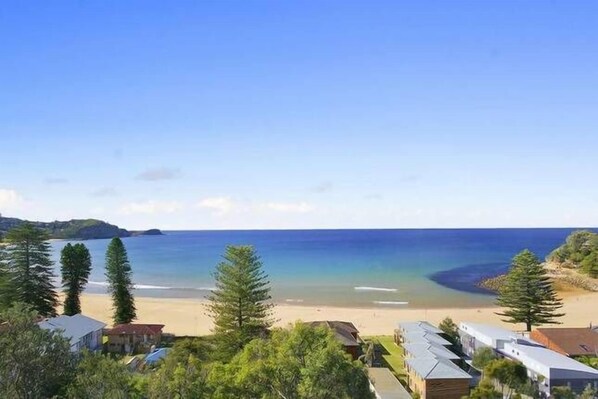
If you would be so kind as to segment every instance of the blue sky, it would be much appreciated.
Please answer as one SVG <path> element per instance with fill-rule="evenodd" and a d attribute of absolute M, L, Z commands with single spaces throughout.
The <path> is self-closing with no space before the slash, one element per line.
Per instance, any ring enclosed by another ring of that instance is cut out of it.
<path fill-rule="evenodd" d="M 593 1 L 500 1 L 213 1 L 2 2 L 0 10 L 0 210 L 3 215 L 44 220 L 96 217 L 130 228 L 158 227 L 168 229 L 405 227 L 598 226 L 598 186 L 595 181 L 598 132 L 598 3 Z"/>

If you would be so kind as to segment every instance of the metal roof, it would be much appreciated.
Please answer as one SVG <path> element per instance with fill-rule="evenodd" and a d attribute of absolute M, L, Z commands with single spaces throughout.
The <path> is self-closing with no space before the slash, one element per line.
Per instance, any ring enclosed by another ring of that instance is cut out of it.
<path fill-rule="evenodd" d="M 368 368 L 368 377 L 375 390 L 376 395 L 378 399 L 411 399 L 411 395 L 407 391 L 388 368 Z"/>
<path fill-rule="evenodd" d="M 405 333 L 420 332 L 429 332 L 437 334 L 443 333 L 443 331 L 426 321 L 410 321 L 408 322 L 401 322 L 397 324 L 397 327 Z"/>
<path fill-rule="evenodd" d="M 417 358 L 424 358 L 428 357 L 435 358 L 440 358 L 452 360 L 457 360 L 461 357 L 441 345 L 433 343 L 406 343 L 402 345 L 404 349 L 410 356 Z"/>
<path fill-rule="evenodd" d="M 39 327 L 47 330 L 60 331 L 63 337 L 70 339 L 72 345 L 73 345 L 86 335 L 104 328 L 106 324 L 81 314 L 77 314 L 72 316 L 62 315 L 52 318 L 46 319 L 38 323 Z"/>
<path fill-rule="evenodd" d="M 444 346 L 452 346 L 451 342 L 434 333 L 429 333 L 413 332 L 411 333 L 407 333 L 402 335 L 403 341 L 406 343 L 433 343 Z"/>
<path fill-rule="evenodd" d="M 427 380 L 432 379 L 471 379 L 472 377 L 449 360 L 444 359 L 424 358 L 410 358 L 405 360 L 406 364 L 415 371 L 418 375 Z"/>
<path fill-rule="evenodd" d="M 506 356 L 520 361 L 526 368 L 531 369 L 549 378 L 554 379 L 564 378 L 569 379 L 598 379 L 598 370 L 585 365 L 573 359 L 541 346 L 533 345 L 526 345 L 515 343 L 508 343 L 500 352 Z"/>

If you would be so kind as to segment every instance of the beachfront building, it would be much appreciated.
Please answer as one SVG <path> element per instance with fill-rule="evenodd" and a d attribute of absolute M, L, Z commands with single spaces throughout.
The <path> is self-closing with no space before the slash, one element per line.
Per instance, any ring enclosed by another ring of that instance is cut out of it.
<path fill-rule="evenodd" d="M 598 387 L 598 371 L 564 355 L 554 351 L 533 340 L 511 331 L 496 327 L 473 323 L 461 323 L 459 329 L 464 352 L 471 355 L 480 347 L 490 347 L 500 356 L 521 362 L 526 367 L 529 379 L 536 383 L 541 393 L 548 397 L 554 386 L 568 386 L 575 392 L 581 392 L 588 385 Z"/>
<path fill-rule="evenodd" d="M 569 357 L 579 357 L 583 356 L 598 357 L 598 329 L 591 327 L 573 328 L 539 328 L 531 332 L 530 338 L 550 349 Z"/>
<path fill-rule="evenodd" d="M 368 376 L 370 383 L 370 390 L 375 393 L 376 399 L 411 399 L 411 396 L 398 380 L 388 368 L 368 368 Z"/>
<path fill-rule="evenodd" d="M 459 399 L 469 394 L 471 378 L 473 377 L 449 360 L 431 357 L 423 358 L 411 358 L 405 359 L 405 367 L 408 377 L 409 386 L 412 391 L 418 393 L 422 399 Z"/>
<path fill-rule="evenodd" d="M 71 348 L 71 352 L 78 352 L 84 349 L 94 351 L 102 349 L 102 331 L 106 324 L 81 314 L 77 314 L 72 316 L 62 315 L 52 318 L 47 318 L 38 322 L 38 326 L 44 329 L 58 332 L 64 337 L 70 340 Z"/>
<path fill-rule="evenodd" d="M 332 330 L 336 338 L 341 344 L 346 352 L 352 356 L 353 360 L 357 360 L 361 354 L 361 344 L 363 342 L 359 336 L 359 332 L 353 323 L 345 321 L 313 321 L 304 323 L 311 327 L 324 327 Z"/>
<path fill-rule="evenodd" d="M 160 344 L 162 337 L 162 330 L 165 326 L 161 324 L 150 324 L 128 323 L 117 325 L 110 329 L 105 329 L 104 334 L 107 338 L 106 348 L 109 352 L 118 353 L 146 353 Z"/>
<path fill-rule="evenodd" d="M 405 335 L 428 335 L 426 334 L 435 335 L 441 337 L 443 334 L 442 330 L 439 329 L 426 321 L 410 321 L 408 322 L 404 322 L 398 323 L 394 333 L 395 343 L 399 344 L 403 343 Z M 445 340 L 448 346 L 451 343 Z"/>
<path fill-rule="evenodd" d="M 458 399 L 468 395 L 472 381 L 472 376 L 460 368 L 461 360 L 460 356 L 448 349 L 453 345 L 443 336 L 443 332 L 428 322 L 419 321 L 399 323 L 395 331 L 395 342 L 403 347 L 405 354 L 405 369 L 407 373 L 409 388 L 420 395 L 424 399 Z"/>

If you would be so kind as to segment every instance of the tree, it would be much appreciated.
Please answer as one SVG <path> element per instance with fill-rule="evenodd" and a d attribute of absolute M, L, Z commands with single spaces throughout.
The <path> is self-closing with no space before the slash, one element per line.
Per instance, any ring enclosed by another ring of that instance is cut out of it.
<path fill-rule="evenodd" d="M 495 360 L 489 363 L 484 370 L 485 377 L 493 379 L 500 384 L 503 397 L 508 399 L 518 390 L 524 386 L 527 381 L 527 370 L 521 363 L 504 358 Z"/>
<path fill-rule="evenodd" d="M 596 389 L 593 388 L 591 384 L 588 384 L 584 389 L 580 395 L 580 399 L 592 399 L 596 398 L 597 393 L 598 393 Z"/>
<path fill-rule="evenodd" d="M 55 316 L 58 303 L 58 297 L 53 283 L 54 275 L 52 269 L 51 250 L 48 241 L 49 237 L 47 233 L 29 223 L 25 223 L 10 230 L 5 237 L 7 243 L 6 252 L 6 264 L 9 277 L 10 289 L 9 296 L 11 301 L 19 301 L 29 305 L 42 316 Z"/>
<path fill-rule="evenodd" d="M 149 399 L 200 399 L 209 397 L 206 382 L 206 373 L 202 368 L 202 362 L 194 356 L 190 355 L 182 361 L 168 353 L 168 355 L 163 363 L 148 382 L 147 395 Z"/>
<path fill-rule="evenodd" d="M 507 318 L 502 320 L 511 323 L 525 323 L 527 331 L 531 331 L 532 326 L 536 326 L 544 324 L 560 324 L 556 319 L 565 315 L 556 311 L 563 306 L 561 299 L 557 297 L 551 282 L 538 258 L 530 250 L 524 250 L 513 258 L 512 266 L 507 275 L 505 284 L 499 292 L 498 305 L 508 309 L 498 314 Z"/>
<path fill-rule="evenodd" d="M 114 324 L 118 324 L 129 323 L 136 318 L 136 309 L 132 292 L 133 287 L 132 278 L 132 270 L 130 265 L 125 247 L 120 238 L 117 237 L 112 239 L 107 249 L 106 256 L 106 276 L 109 284 L 108 290 L 112 297 L 114 310 L 113 318 Z"/>
<path fill-rule="evenodd" d="M 59 393 L 68 380 L 72 377 L 73 365 L 73 359 L 70 349 L 70 342 L 58 333 L 40 328 L 35 322 L 38 314 L 25 304 L 16 302 L 13 306 L 0 314 L 0 320 L 4 321 L 0 335 L 0 398 L 20 398 L 27 399 L 51 397 Z"/>
<path fill-rule="evenodd" d="M 229 359 L 255 337 L 259 336 L 272 325 L 271 312 L 273 305 L 268 302 L 271 298 L 268 277 L 262 269 L 262 262 L 252 246 L 227 246 L 224 257 L 224 261 L 218 264 L 214 275 L 216 283 L 216 289 L 209 297 L 208 310 L 214 322 L 215 327 L 213 331 L 217 339 L 218 352 L 224 360 Z"/>
<path fill-rule="evenodd" d="M 61 250 L 61 269 L 63 290 L 65 294 L 64 307 L 64 314 L 70 316 L 81 312 L 80 296 L 88 280 L 91 269 L 91 257 L 89 251 L 85 245 L 80 243 L 73 245 L 69 243 Z"/>
<path fill-rule="evenodd" d="M 365 353 L 359 357 L 360 360 L 369 367 L 373 367 L 372 366 L 375 360 L 375 346 L 374 342 L 370 341 L 367 345 L 367 347 Z"/>
<path fill-rule="evenodd" d="M 458 327 L 450 317 L 445 317 L 441 322 L 438 327 L 449 339 L 453 345 L 453 346 L 457 346 L 460 342 L 459 332 Z"/>
<path fill-rule="evenodd" d="M 348 399 L 352 398 L 367 399 L 375 397 L 369 388 L 369 382 L 362 362 L 354 361 L 346 354 L 330 329 L 314 328 L 298 322 L 292 329 L 275 329 L 270 339 L 254 339 L 227 364 L 216 364 L 207 378 L 213 390 L 212 398 L 217 399 L 231 398 L 292 399 Z"/>
<path fill-rule="evenodd" d="M 555 399 L 574 399 L 576 398 L 576 394 L 572 391 L 570 387 L 566 386 L 555 386 L 557 387 L 553 387 L 551 397 Z"/>
<path fill-rule="evenodd" d="M 77 366 L 75 377 L 68 386 L 67 391 L 67 397 L 75 399 L 82 398 L 94 399 L 113 398 L 129 398 L 135 396 L 136 393 L 132 385 L 132 375 L 124 364 L 101 354 L 96 354 L 85 352 Z"/>
<path fill-rule="evenodd" d="M 9 306 L 12 301 L 11 294 L 10 281 L 10 277 L 8 269 L 6 254 L 4 246 L 0 241 L 0 311 L 4 309 Z"/>
<path fill-rule="evenodd" d="M 493 349 L 486 347 L 481 347 L 476 350 L 473 355 L 472 360 L 472 365 L 478 370 L 483 370 L 493 361 L 497 359 L 497 357 Z"/>
<path fill-rule="evenodd" d="M 496 390 L 492 382 L 487 379 L 483 379 L 478 386 L 473 389 L 468 397 L 468 398 L 473 399 L 502 399 L 502 394 Z"/>

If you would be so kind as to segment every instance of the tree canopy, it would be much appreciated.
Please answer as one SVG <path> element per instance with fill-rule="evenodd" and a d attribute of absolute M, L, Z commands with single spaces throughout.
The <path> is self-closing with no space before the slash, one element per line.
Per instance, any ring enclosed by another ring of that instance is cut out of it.
<path fill-rule="evenodd" d="M 262 268 L 262 262 L 252 246 L 228 246 L 223 257 L 223 261 L 218 264 L 214 275 L 216 283 L 216 289 L 209 297 L 208 310 L 214 321 L 214 333 L 217 338 L 219 353 L 226 360 L 239 351 L 246 344 L 253 339 L 261 335 L 272 325 L 270 295 L 270 284 L 267 276 Z"/>
<path fill-rule="evenodd" d="M 113 238 L 107 248 L 106 257 L 106 276 L 109 284 L 108 290 L 112 297 L 114 310 L 113 317 L 114 324 L 118 324 L 129 323 L 136 318 L 136 309 L 132 292 L 133 288 L 132 277 L 132 271 L 125 246 L 120 238 Z"/>
<path fill-rule="evenodd" d="M 369 382 L 363 364 L 358 361 L 352 361 L 342 348 L 330 329 L 314 328 L 298 322 L 292 329 L 276 329 L 269 339 L 256 339 L 251 342 L 227 364 L 215 365 L 209 376 L 209 382 L 214 388 L 213 399 L 232 398 L 252 398 L 273 399 L 277 398 L 298 399 L 345 399 L 354 398 L 365 399 L 374 397 L 369 388 Z"/>
<path fill-rule="evenodd" d="M 484 370 L 484 374 L 486 378 L 493 379 L 501 385 L 502 397 L 509 399 L 515 392 L 520 390 L 524 387 L 528 380 L 527 375 L 527 369 L 521 363 L 504 358 L 494 360 L 487 364 Z"/>
<path fill-rule="evenodd" d="M 567 267 L 576 268 L 594 278 L 598 278 L 598 234 L 587 230 L 580 230 L 572 233 L 568 236 L 565 243 L 556 249 L 549 255 L 548 259 L 561 264 Z"/>
<path fill-rule="evenodd" d="M 84 398 L 90 399 L 119 398 L 131 398 L 138 394 L 133 386 L 131 373 L 124 364 L 101 354 L 96 354 L 84 352 L 82 357 L 78 363 L 76 369 L 76 374 L 74 378 L 68 386 L 66 396 L 73 399 Z"/>
<path fill-rule="evenodd" d="M 58 303 L 58 297 L 53 283 L 54 277 L 52 268 L 51 251 L 47 233 L 28 223 L 23 224 L 9 231 L 5 236 L 6 246 L 4 257 L 4 273 L 9 282 L 8 287 L 4 291 L 5 302 L 22 302 L 29 305 L 42 316 L 55 316 Z"/>
<path fill-rule="evenodd" d="M 61 261 L 62 284 L 65 295 L 64 304 L 64 315 L 71 315 L 81 313 L 80 296 L 88 280 L 92 265 L 89 251 L 85 245 L 81 243 L 73 245 L 69 243 L 61 251 Z"/>
<path fill-rule="evenodd" d="M 532 326 L 536 326 L 544 324 L 558 324 L 557 318 L 564 315 L 557 311 L 563 306 L 562 301 L 557 297 L 551 281 L 539 259 L 530 250 L 525 250 L 513 257 L 512 266 L 507 275 L 504 286 L 500 289 L 497 304 L 506 309 L 502 312 L 497 314 L 505 317 L 504 321 L 511 323 L 525 323 L 527 331 L 531 331 Z"/>
<path fill-rule="evenodd" d="M 74 359 L 70 351 L 70 342 L 58 333 L 40 328 L 36 323 L 37 313 L 23 303 L 17 303 L 0 314 L 0 320 L 4 321 L 0 335 L 0 397 L 21 399 L 47 398 L 60 393 L 72 376 L 74 363 Z"/>

